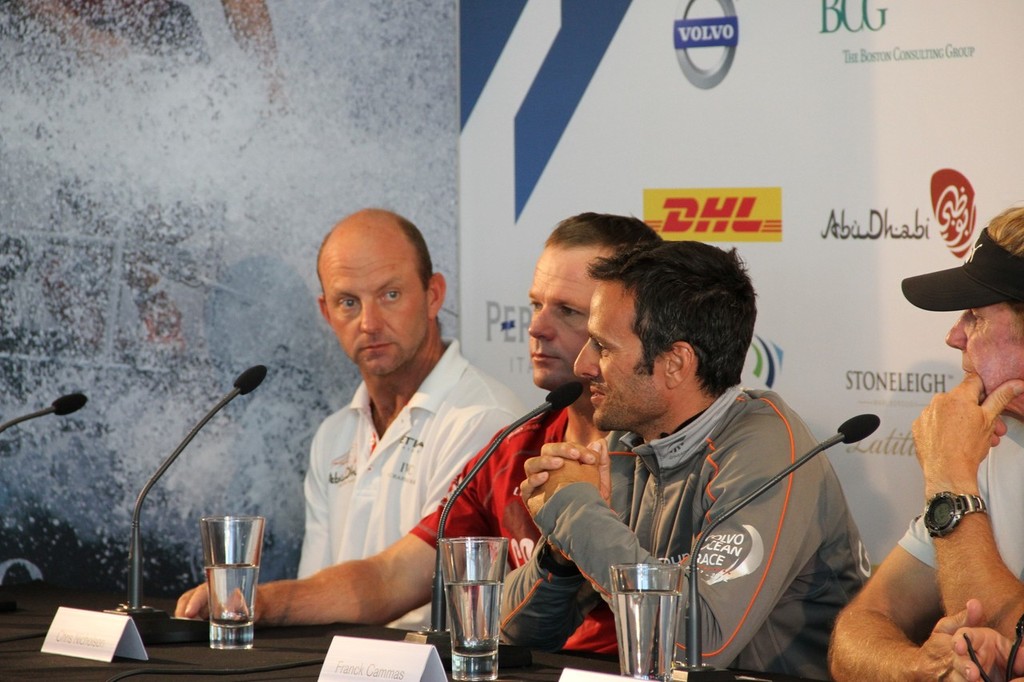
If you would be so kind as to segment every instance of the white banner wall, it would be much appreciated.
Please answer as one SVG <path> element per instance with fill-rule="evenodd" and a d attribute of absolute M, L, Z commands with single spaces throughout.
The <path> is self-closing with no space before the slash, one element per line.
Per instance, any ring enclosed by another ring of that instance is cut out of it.
<path fill-rule="evenodd" d="M 822 439 L 853 414 L 876 412 L 883 421 L 877 433 L 860 444 L 835 448 L 830 452 L 875 563 L 885 556 L 924 503 L 910 432 L 911 423 L 935 392 L 951 389 L 961 377 L 959 353 L 942 342 L 956 315 L 920 311 L 904 300 L 899 283 L 906 276 L 956 265 L 991 216 L 1024 199 L 1020 161 L 1024 128 L 1024 60 L 1016 30 L 1024 24 L 1024 4 L 1010 0 L 979 3 L 876 0 L 830 0 L 778 3 L 720 0 L 578 0 L 493 3 L 461 0 L 460 19 L 463 126 L 460 139 L 461 340 L 469 357 L 514 386 L 532 404 L 543 397 L 530 380 L 527 338 L 529 282 L 544 239 L 558 220 L 586 210 L 641 216 L 670 239 L 702 239 L 737 248 L 748 264 L 759 295 L 759 317 L 744 379 L 751 387 L 771 387 L 797 408 Z"/>

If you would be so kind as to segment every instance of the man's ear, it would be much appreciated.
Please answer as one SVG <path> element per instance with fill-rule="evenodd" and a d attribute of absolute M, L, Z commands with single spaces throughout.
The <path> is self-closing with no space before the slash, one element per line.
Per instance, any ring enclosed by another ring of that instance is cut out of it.
<path fill-rule="evenodd" d="M 436 272 L 431 275 L 427 285 L 427 296 L 430 319 L 435 319 L 438 315 L 443 305 L 446 293 L 446 280 L 440 272 Z"/>
<path fill-rule="evenodd" d="M 698 361 L 694 348 L 686 341 L 676 341 L 661 357 L 662 370 L 667 388 L 673 388 L 685 382 L 689 382 L 697 375 Z"/>
<path fill-rule="evenodd" d="M 323 318 L 330 324 L 330 319 L 326 301 L 324 293 L 318 296 L 317 300 L 320 312 Z"/>

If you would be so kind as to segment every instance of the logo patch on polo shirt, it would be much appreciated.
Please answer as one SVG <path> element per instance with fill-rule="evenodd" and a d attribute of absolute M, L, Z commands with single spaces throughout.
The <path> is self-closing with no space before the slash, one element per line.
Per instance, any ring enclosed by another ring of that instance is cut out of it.
<path fill-rule="evenodd" d="M 355 467 L 349 464 L 349 452 L 329 462 L 328 482 L 332 485 L 340 485 L 349 482 L 354 482 L 356 471 Z"/>
<path fill-rule="evenodd" d="M 391 472 L 391 477 L 395 480 L 401 481 L 405 483 L 412 484 L 416 484 L 416 467 L 414 463 L 410 461 L 402 461 L 397 463 L 397 467 Z"/>

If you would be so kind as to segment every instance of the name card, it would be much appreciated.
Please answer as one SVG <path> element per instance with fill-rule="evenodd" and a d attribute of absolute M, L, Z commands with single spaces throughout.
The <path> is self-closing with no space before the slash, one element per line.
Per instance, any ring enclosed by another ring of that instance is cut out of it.
<path fill-rule="evenodd" d="M 340 636 L 335 636 L 328 651 L 318 681 L 325 682 L 359 680 L 413 682 L 447 682 L 447 677 L 436 649 L 433 645 L 396 641 L 386 641 Z"/>
<path fill-rule="evenodd" d="M 624 678 L 616 675 L 579 670 L 577 669 L 567 668 L 562 671 L 559 682 L 609 682 L 614 679 L 620 681 Z"/>
<path fill-rule="evenodd" d="M 116 656 L 146 661 L 148 657 L 133 619 L 126 615 L 59 607 L 42 646 L 42 652 L 106 662 L 110 662 Z"/>

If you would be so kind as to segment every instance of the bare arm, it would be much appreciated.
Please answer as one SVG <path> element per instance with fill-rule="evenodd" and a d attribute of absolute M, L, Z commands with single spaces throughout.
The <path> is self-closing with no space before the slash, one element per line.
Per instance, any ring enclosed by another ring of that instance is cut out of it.
<path fill-rule="evenodd" d="M 960 494 L 978 494 L 978 470 L 989 449 L 1007 431 L 1001 416 L 1004 409 L 1021 391 L 1021 382 L 1006 382 L 982 400 L 983 386 L 980 377 L 968 374 L 962 383 L 946 394 L 937 395 L 914 423 L 915 446 L 925 479 L 925 494 L 927 498 L 945 490 Z M 967 515 L 950 535 L 933 540 L 936 555 L 937 579 L 943 605 L 947 613 L 958 612 L 969 599 L 978 598 L 991 626 L 1008 636 L 1013 634 L 1015 624 L 1024 604 L 1024 585 L 1001 561 L 988 515 L 979 513 Z"/>
<path fill-rule="evenodd" d="M 1000 559 L 989 520 L 985 514 L 972 514 L 965 516 L 951 535 L 933 540 L 936 553 L 938 583 L 946 612 L 953 613 L 971 598 L 979 599 L 987 618 L 985 624 L 1006 636 L 1013 637 L 1016 623 L 1024 608 L 1024 585 L 1006 566 Z"/>
<path fill-rule="evenodd" d="M 384 624 L 426 603 L 430 597 L 435 558 L 435 549 L 412 534 L 407 534 L 391 546 L 370 558 L 345 562 L 328 567 L 304 579 L 277 581 L 258 585 L 255 609 L 258 623 L 265 625 L 325 624 L 338 622 Z M 208 595 L 204 584 L 179 597 L 175 615 L 181 617 L 207 617 Z"/>
<path fill-rule="evenodd" d="M 276 60 L 276 45 L 269 10 L 263 0 L 222 0 L 222 4 L 230 31 L 235 39 L 245 52 L 258 59 L 264 68 L 274 67 Z"/>
<path fill-rule="evenodd" d="M 268 80 L 271 99 L 278 100 L 282 97 L 283 79 L 278 63 L 277 54 L 277 47 L 269 11 L 264 0 L 222 0 L 222 5 L 229 28 L 235 40 L 248 56 L 256 60 Z"/>
<path fill-rule="evenodd" d="M 931 647 L 919 647 L 941 615 L 934 571 L 897 545 L 852 603 L 840 614 L 833 632 L 829 655 L 831 675 L 837 682 L 871 680 L 875 682 L 906 682 L 910 680 L 935 680 L 946 666 L 941 659 L 952 660 L 949 642 L 944 651 L 933 651 Z"/>
<path fill-rule="evenodd" d="M 124 49 L 124 41 L 109 32 L 93 28 L 74 11 L 58 0 L 24 0 L 23 4 L 33 17 L 59 36 L 64 45 L 83 52 L 108 55 Z"/>

